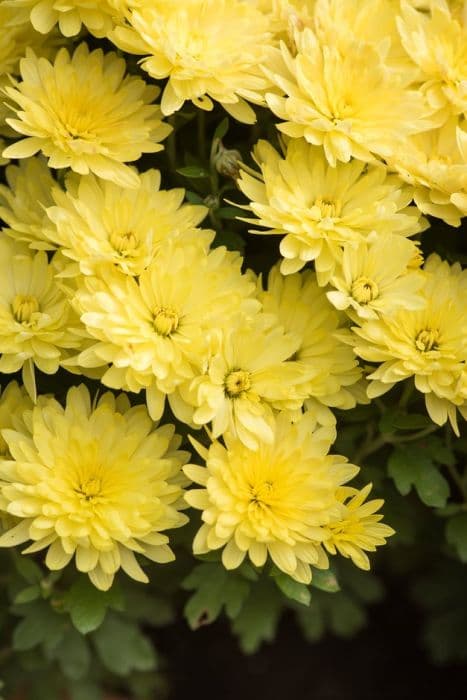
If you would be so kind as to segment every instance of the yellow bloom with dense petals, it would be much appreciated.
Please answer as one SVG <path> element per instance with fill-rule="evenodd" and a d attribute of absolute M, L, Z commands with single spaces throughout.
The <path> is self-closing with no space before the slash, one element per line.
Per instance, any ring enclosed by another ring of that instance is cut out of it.
<path fill-rule="evenodd" d="M 431 0 L 428 13 L 418 10 L 404 0 L 401 4 L 401 15 L 397 21 L 403 45 L 409 55 L 422 72 L 422 89 L 434 109 L 445 109 L 446 117 L 467 112 L 467 17 L 453 16 L 449 3 L 445 0 Z"/>
<path fill-rule="evenodd" d="M 251 3 L 240 0 L 186 0 L 178 3 L 156 0 L 133 9 L 128 19 L 129 26 L 117 27 L 110 37 L 124 51 L 145 56 L 141 61 L 142 68 L 156 79 L 169 79 L 163 93 L 161 107 L 164 114 L 169 115 L 179 110 L 186 101 L 191 101 L 199 108 L 210 111 L 213 107 L 213 101 L 218 102 L 235 118 L 246 123 L 253 123 L 256 119 L 254 111 L 245 101 L 261 103 L 265 89 L 270 85 L 259 68 L 273 39 L 269 19 Z"/>
<path fill-rule="evenodd" d="M 391 234 L 370 237 L 367 243 L 362 243 L 356 246 L 347 245 L 344 250 L 342 266 L 331 279 L 330 283 L 334 290 L 327 292 L 327 298 L 338 310 L 345 310 L 354 321 L 361 319 L 375 319 L 383 315 L 389 315 L 399 308 L 414 310 L 424 308 L 425 302 L 420 290 L 424 285 L 424 276 L 410 266 L 421 258 L 418 247 L 413 241 Z"/>
<path fill-rule="evenodd" d="M 404 180 L 414 187 L 414 200 L 422 213 L 442 219 L 451 226 L 460 226 L 462 217 L 467 215 L 467 132 L 458 125 L 458 118 L 452 117 L 440 128 L 408 139 L 404 149 L 397 153 L 389 161 L 390 166 L 394 168 Z"/>
<path fill-rule="evenodd" d="M 188 477 L 203 488 L 188 490 L 184 498 L 193 507 L 200 510 L 203 523 L 193 542 L 193 553 L 201 554 L 222 548 L 222 562 L 227 569 L 237 568 L 247 556 L 255 566 L 263 566 L 269 557 L 279 569 L 299 582 L 308 583 L 312 580 L 312 567 L 326 569 L 330 566 L 322 544 L 331 537 L 329 525 L 339 520 L 342 514 L 342 505 L 339 496 L 342 485 L 352 479 L 358 471 L 358 467 L 348 463 L 345 457 L 329 455 L 328 451 L 333 438 L 327 428 L 316 428 L 314 417 L 308 412 L 297 422 L 292 422 L 286 413 L 278 414 L 274 422 L 274 441 L 270 443 L 261 442 L 259 450 L 250 450 L 242 442 L 228 434 L 224 437 L 225 447 L 215 440 L 207 450 L 199 449 L 206 466 L 186 465 L 184 470 Z"/>
<path fill-rule="evenodd" d="M 413 192 L 399 178 L 389 174 L 382 164 L 366 165 L 363 161 L 353 160 L 349 163 L 338 163 L 336 167 L 329 167 L 322 149 L 310 145 L 303 138 L 289 141 L 284 159 L 267 141 L 259 141 L 253 155 L 261 170 L 260 174 L 244 167 L 237 184 L 250 201 L 248 207 L 259 218 L 246 220 L 267 229 L 263 231 L 253 229 L 251 233 L 284 234 L 279 249 L 283 257 L 281 268 L 283 275 L 298 271 L 309 261 L 314 261 L 320 284 L 326 285 L 341 259 L 344 244 L 364 242 L 370 233 L 396 233 L 403 236 L 409 236 L 419 232 L 428 226 L 415 206 L 409 206 Z"/>
<path fill-rule="evenodd" d="M 3 228 L 3 232 L 34 249 L 51 250 L 55 248 L 47 232 L 52 226 L 45 213 L 45 207 L 53 205 L 52 190 L 58 186 L 44 160 L 38 156 L 22 160 L 18 165 L 9 165 L 5 170 L 7 185 L 0 185 L 0 218 L 8 225 Z"/>
<path fill-rule="evenodd" d="M 12 373 L 22 369 L 24 382 L 31 396 L 35 397 L 34 365 L 43 372 L 50 374 L 56 373 L 62 361 L 69 355 L 70 351 L 80 347 L 84 331 L 67 298 L 56 282 L 53 262 L 49 264 L 46 253 L 42 251 L 35 253 L 6 238 L 0 240 L 0 278 L 2 282 L 0 289 L 0 372 Z"/>
<path fill-rule="evenodd" d="M 384 158 L 390 156 L 403 147 L 404 141 L 410 134 L 419 133 L 438 125 L 431 117 L 434 110 L 426 104 L 422 95 L 408 86 L 412 77 L 401 75 L 395 78 L 392 71 L 388 71 L 376 49 L 370 45 L 356 41 L 349 44 L 343 53 L 337 44 L 322 42 L 310 27 L 295 33 L 296 55 L 292 55 L 285 44 L 279 49 L 273 49 L 263 70 L 281 94 L 267 93 L 266 99 L 271 111 L 283 121 L 278 126 L 280 131 L 293 138 L 303 137 L 311 144 L 323 146 L 328 163 L 334 167 L 337 161 L 347 162 L 352 158 L 371 162 L 377 156 Z"/>
<path fill-rule="evenodd" d="M 244 308 L 257 304 L 252 297 L 255 287 L 250 277 L 241 274 L 242 259 L 239 255 L 220 247 L 208 252 L 200 246 L 184 246 L 183 241 L 169 241 L 159 249 L 154 261 L 136 279 L 115 270 L 102 270 L 99 277 L 84 277 L 82 287 L 76 295 L 75 303 L 88 332 L 97 342 L 79 356 L 78 361 L 82 367 L 112 366 L 103 374 L 102 383 L 112 388 L 122 388 L 136 392 L 145 389 L 150 413 L 154 419 L 159 419 L 162 414 L 166 394 L 171 395 L 179 385 L 199 373 L 206 364 L 219 330 L 228 326 L 232 317 Z"/>
<path fill-rule="evenodd" d="M 165 530 L 182 526 L 188 518 L 179 512 L 184 506 L 183 487 L 186 482 L 181 469 L 190 454 L 178 450 L 181 440 L 174 432 L 174 425 L 154 426 L 143 406 L 130 407 L 127 397 L 105 393 L 93 407 L 87 387 L 82 385 L 68 390 L 65 409 L 53 398 L 41 397 L 27 417 L 25 429 L 3 430 L 3 436 L 11 454 L 11 460 L 0 460 L 0 509 L 22 520 L 0 537 L 0 546 L 9 547 L 33 541 L 22 553 L 30 553 L 47 549 L 45 564 L 52 570 L 62 570 L 74 557 L 77 569 L 87 574 L 94 585 L 103 590 L 110 588 L 116 573 L 120 568 L 132 578 L 145 583 L 149 579 L 134 556 L 137 552 L 157 563 L 166 563 L 174 559 Z"/>
<path fill-rule="evenodd" d="M 326 297 L 325 291 L 318 286 L 315 274 L 309 270 L 284 277 L 276 264 L 268 275 L 267 290 L 259 294 L 259 298 L 263 305 L 264 312 L 275 315 L 286 332 L 298 338 L 299 344 L 293 356 L 296 361 L 307 367 L 308 373 L 306 384 L 306 391 L 313 400 L 315 413 L 321 405 L 320 418 L 324 423 L 328 412 L 328 419 L 333 420 L 328 411 L 323 410 L 324 406 L 337 407 L 343 409 L 353 408 L 356 403 L 355 389 L 362 377 L 362 371 L 352 350 L 341 338 L 349 331 L 344 328 L 347 319 L 336 311 Z"/>
<path fill-rule="evenodd" d="M 392 528 L 381 522 L 383 515 L 377 512 L 385 502 L 381 499 L 365 501 L 372 488 L 372 483 L 360 490 L 346 486 L 338 490 L 338 495 L 341 502 L 341 510 L 339 517 L 329 523 L 326 528 L 330 535 L 324 542 L 324 546 L 329 553 L 333 555 L 337 553 L 352 560 L 355 565 L 364 570 L 370 570 L 370 562 L 366 551 L 375 551 L 377 546 L 384 545 L 388 537 L 396 533 Z"/>
<path fill-rule="evenodd" d="M 313 371 L 290 359 L 298 347 L 298 337 L 285 333 L 279 324 L 270 325 L 270 320 L 258 313 L 249 321 L 241 317 L 231 324 L 230 328 L 225 330 L 219 348 L 210 358 L 205 372 L 180 388 L 181 399 L 194 406 L 193 421 L 194 425 L 203 425 L 212 422 L 212 432 L 214 439 L 228 431 L 251 450 L 258 449 L 261 443 L 271 443 L 274 439 L 274 424 L 273 409 L 300 410 L 307 395 L 303 387 L 305 381 Z"/>
<path fill-rule="evenodd" d="M 190 241 L 207 249 L 214 235 L 211 231 L 196 228 L 208 211 L 206 206 L 183 204 L 185 191 L 179 188 L 166 191 L 160 190 L 160 173 L 154 169 L 141 174 L 138 188 L 129 189 L 91 175 L 78 178 L 73 175 L 67 179 L 66 193 L 55 187 L 53 194 L 55 205 L 48 208 L 49 225 L 48 238 L 59 246 L 65 256 L 76 262 L 76 271 L 88 275 L 96 273 L 103 264 L 115 266 L 125 274 L 139 275 L 152 261 L 160 244 L 169 237 L 173 240 L 179 238 L 186 244 Z"/>
<path fill-rule="evenodd" d="M 35 30 L 43 34 L 48 34 L 57 24 L 61 33 L 66 37 L 76 36 L 80 31 L 83 25 L 93 34 L 98 37 L 104 37 L 113 27 L 112 16 L 114 9 L 111 3 L 106 0 L 56 0 L 8 0 L 5 4 L 17 12 L 28 12 L 31 23 Z"/>
<path fill-rule="evenodd" d="M 417 389 L 424 394 L 427 411 L 434 423 L 442 425 L 449 419 L 454 431 L 458 434 L 456 409 L 467 419 L 467 384 L 466 379 L 467 347 L 467 271 L 462 271 L 459 264 L 451 266 L 432 254 L 423 268 L 426 280 L 422 290 L 426 304 L 422 310 L 397 309 L 392 315 L 368 321 L 353 329 L 356 334 L 355 352 L 366 361 L 381 363 L 379 367 L 368 376 L 371 381 L 367 391 L 370 398 L 383 394 L 398 382 L 413 376 Z"/>
<path fill-rule="evenodd" d="M 22 429 L 24 425 L 22 416 L 25 411 L 32 408 L 33 404 L 24 387 L 20 387 L 16 381 L 12 381 L 2 390 L 0 396 L 0 459 L 11 458 L 9 451 L 8 445 L 1 432 L 6 429 Z"/>
<path fill-rule="evenodd" d="M 13 80 L 13 86 L 4 89 L 13 109 L 17 118 L 7 118 L 7 124 L 26 137 L 5 149 L 2 155 L 12 158 L 25 158 L 42 151 L 47 158 L 50 168 L 70 168 L 80 174 L 92 173 L 127 187 L 138 187 L 138 175 L 124 163 L 137 160 L 144 153 L 155 153 L 163 148 L 159 143 L 170 133 L 171 127 L 161 121 L 160 107 L 151 103 L 159 93 L 158 88 L 149 86 L 139 78 L 125 75 L 126 62 L 112 52 L 105 54 L 100 48 L 90 52 L 86 44 L 81 43 L 71 57 L 65 48 L 59 50 L 53 63 L 38 57 L 30 49 L 20 63 L 22 81 Z"/>

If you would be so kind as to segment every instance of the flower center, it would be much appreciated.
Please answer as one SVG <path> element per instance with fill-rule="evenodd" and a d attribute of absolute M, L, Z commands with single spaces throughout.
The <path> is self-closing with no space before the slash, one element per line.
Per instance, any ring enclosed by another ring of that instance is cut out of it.
<path fill-rule="evenodd" d="M 325 199 L 318 197 L 314 202 L 313 206 L 318 207 L 321 213 L 321 219 L 330 218 L 337 218 L 340 214 L 342 207 L 340 200 L 333 201 Z"/>
<path fill-rule="evenodd" d="M 110 236 L 110 243 L 112 246 L 118 253 L 123 254 L 128 253 L 135 250 L 138 245 L 138 241 L 134 233 L 130 232 L 121 233 L 119 232 L 113 232 Z"/>
<path fill-rule="evenodd" d="M 250 483 L 249 489 L 250 493 L 249 501 L 250 505 L 255 506 L 259 506 L 264 508 L 269 508 L 271 505 L 270 501 L 274 487 L 273 482 L 269 480 L 267 480 L 257 485 L 251 485 Z"/>
<path fill-rule="evenodd" d="M 229 397 L 234 398 L 247 391 L 251 388 L 250 374 L 246 371 L 240 370 L 234 370 L 226 376 L 224 385 L 225 387 L 225 392 Z"/>
<path fill-rule="evenodd" d="M 153 325 L 156 332 L 160 335 L 166 337 L 172 334 L 177 330 L 179 323 L 179 317 L 175 310 L 169 307 L 162 307 L 154 313 Z"/>
<path fill-rule="evenodd" d="M 36 297 L 31 295 L 27 295 L 17 294 L 13 299 L 11 307 L 15 320 L 20 323 L 26 323 L 30 321 L 32 314 L 39 311 L 39 303 Z"/>
<path fill-rule="evenodd" d="M 428 352 L 434 350 L 438 350 L 439 344 L 439 331 L 436 329 L 426 328 L 418 333 L 415 340 L 415 345 L 417 349 L 421 352 Z"/>
<path fill-rule="evenodd" d="M 100 495 L 102 490 L 102 481 L 98 478 L 90 478 L 80 484 L 76 490 L 76 493 L 84 497 L 85 501 L 89 501 L 96 497 Z"/>
<path fill-rule="evenodd" d="M 360 277 L 352 283 L 351 293 L 352 297 L 360 304 L 367 304 L 377 298 L 379 291 L 377 284 L 372 280 L 366 277 Z"/>

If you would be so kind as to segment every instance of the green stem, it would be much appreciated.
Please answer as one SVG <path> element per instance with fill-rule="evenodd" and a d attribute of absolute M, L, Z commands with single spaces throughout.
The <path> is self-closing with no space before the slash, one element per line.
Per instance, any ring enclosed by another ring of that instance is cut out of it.
<path fill-rule="evenodd" d="M 198 149 L 198 154 L 202 163 L 206 162 L 205 161 L 206 155 L 206 120 L 205 111 L 199 108 L 197 119 L 197 127 Z"/>
<path fill-rule="evenodd" d="M 408 380 L 403 389 L 399 403 L 399 408 L 405 408 L 408 404 L 414 390 L 414 386 L 412 381 Z"/>

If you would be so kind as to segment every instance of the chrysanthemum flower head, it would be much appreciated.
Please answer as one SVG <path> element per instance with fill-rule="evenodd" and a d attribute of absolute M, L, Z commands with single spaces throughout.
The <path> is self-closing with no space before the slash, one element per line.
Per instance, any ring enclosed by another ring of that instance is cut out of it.
<path fill-rule="evenodd" d="M 451 226 L 460 226 L 462 217 L 467 215 L 467 132 L 459 125 L 457 117 L 451 117 L 441 128 L 418 135 L 408 140 L 404 149 L 396 154 L 389 160 L 390 166 L 397 170 L 400 176 L 414 187 L 414 200 L 422 213 L 442 219 Z"/>
<path fill-rule="evenodd" d="M 398 26 L 403 44 L 407 52 L 423 73 L 423 81 L 422 88 L 432 106 L 437 109 L 444 109 L 447 117 L 453 114 L 465 113 L 467 109 L 467 22 L 465 17 L 453 16 L 449 3 L 445 0 L 432 0 L 429 5 L 430 13 L 417 10 L 405 0 L 401 4 L 401 15 L 398 19 Z"/>
<path fill-rule="evenodd" d="M 380 513 L 375 513 L 385 504 L 381 498 L 366 501 L 373 484 L 369 484 L 360 490 L 345 485 L 336 492 L 340 502 L 340 512 L 338 517 L 330 522 L 326 528 L 330 535 L 324 542 L 324 546 L 329 553 L 333 555 L 337 553 L 351 560 L 358 567 L 364 570 L 370 570 L 370 561 L 365 551 L 375 551 L 377 546 L 384 545 L 388 537 L 396 533 L 390 526 L 380 522 L 384 516 Z"/>
<path fill-rule="evenodd" d="M 16 118 L 7 118 L 8 124 L 25 138 L 7 148 L 2 154 L 7 158 L 25 158 L 41 151 L 48 157 L 48 165 L 53 168 L 69 167 L 79 174 L 92 173 L 127 187 L 138 187 L 138 175 L 124 163 L 138 160 L 142 153 L 153 153 L 163 149 L 159 143 L 172 129 L 160 120 L 160 107 L 151 103 L 158 94 L 158 88 L 149 86 L 139 78 L 125 75 L 125 61 L 112 52 L 105 54 L 100 48 L 90 52 L 86 44 L 81 43 L 71 57 L 65 48 L 59 50 L 53 63 L 38 57 L 30 49 L 20 64 L 22 80 L 5 89 L 8 99 L 19 106 L 10 107 L 16 112 Z"/>
<path fill-rule="evenodd" d="M 313 147 L 303 139 L 293 139 L 288 142 L 286 155 L 283 159 L 269 143 L 260 140 L 254 151 L 254 157 L 261 170 L 261 175 L 244 168 L 238 182 L 240 188 L 251 201 L 249 207 L 259 219 L 247 221 L 265 227 L 265 232 L 253 229 L 252 233 L 285 234 L 279 247 L 283 257 L 281 273 L 288 274 L 298 271 L 309 261 L 314 261 L 320 284 L 327 284 L 337 263 L 341 261 L 343 244 L 363 242 L 375 230 L 380 233 L 391 232 L 404 236 L 410 236 L 426 228 L 426 223 L 415 206 L 409 206 L 413 192 L 397 177 L 389 174 L 383 165 L 369 165 L 357 160 L 347 163 L 338 163 L 336 167 L 330 167 L 321 148 Z"/>
<path fill-rule="evenodd" d="M 310 27 L 295 33 L 297 53 L 294 57 L 285 45 L 272 51 L 268 67 L 262 68 L 281 94 L 268 93 L 266 97 L 269 107 L 282 121 L 277 127 L 284 133 L 294 138 L 303 137 L 311 144 L 323 146 L 328 162 L 333 166 L 339 161 L 348 162 L 352 157 L 369 162 L 376 156 L 387 157 L 403 146 L 404 139 L 410 134 L 421 132 L 437 125 L 431 118 L 433 111 L 425 102 L 423 95 L 407 86 L 411 79 L 395 78 L 385 65 L 375 48 L 369 44 L 353 41 L 343 53 L 338 45 L 322 42 Z"/>
<path fill-rule="evenodd" d="M 48 34 L 57 24 L 61 33 L 66 37 L 72 37 L 79 33 L 83 25 L 93 34 L 98 37 L 104 37 L 113 28 L 112 15 L 115 10 L 107 0 L 65 0 L 7 0 L 6 4 L 17 12 L 28 11 L 31 23 L 35 30 L 43 34 Z"/>
<path fill-rule="evenodd" d="M 128 52 L 145 56 L 140 65 L 155 79 L 169 79 L 162 96 L 161 107 L 164 114 L 169 115 L 181 108 L 185 101 L 191 101 L 201 109 L 212 110 L 213 101 L 219 102 L 233 117 L 250 124 L 256 120 L 254 112 L 246 101 L 261 102 L 264 91 L 269 83 L 262 74 L 259 66 L 272 39 L 268 17 L 257 9 L 253 3 L 240 0 L 186 0 L 182 3 L 167 2 L 163 0 L 156 0 L 133 10 L 129 18 L 130 27 L 119 27 L 111 34 L 111 38 L 119 47 Z"/>
<path fill-rule="evenodd" d="M 11 459 L 0 461 L 0 509 L 21 519 L 17 525 L 0 537 L 0 546 L 18 546 L 32 539 L 24 554 L 47 549 L 45 564 L 52 570 L 63 569 L 74 556 L 77 569 L 87 574 L 94 585 L 103 590 L 109 589 L 119 568 L 137 581 L 147 582 L 148 578 L 136 560 L 136 552 L 160 564 L 175 559 L 164 530 L 182 526 L 188 519 L 181 513 L 184 479 L 181 468 L 190 454 L 178 450 L 181 440 L 174 432 L 174 425 L 155 427 L 143 406 L 131 407 L 127 397 L 105 393 L 93 407 L 87 388 L 82 385 L 69 390 L 65 409 L 53 398 L 40 397 L 38 404 L 26 417 L 27 428 L 4 430 L 3 435 L 11 454 Z"/>
<path fill-rule="evenodd" d="M 249 321 L 241 317 L 232 322 L 231 327 L 225 330 L 218 349 L 210 358 L 205 372 L 181 388 L 182 397 L 194 406 L 193 423 L 198 426 L 212 422 L 212 434 L 215 439 L 228 430 L 250 449 L 255 450 L 262 443 L 271 443 L 274 439 L 274 426 L 273 409 L 299 410 L 308 394 L 303 387 L 306 379 L 314 372 L 294 361 L 289 361 L 298 348 L 299 337 L 284 332 L 278 322 L 270 325 L 270 320 L 258 313 Z"/>
<path fill-rule="evenodd" d="M 5 169 L 7 185 L 0 185 L 0 217 L 7 225 L 2 231 L 20 242 L 27 243 L 33 249 L 51 250 L 55 247 L 46 231 L 53 227 L 45 212 L 45 207 L 53 205 L 52 190 L 57 184 L 44 160 L 39 157 L 33 157 L 22 161 L 17 165 L 10 165 Z"/>
<path fill-rule="evenodd" d="M 255 286 L 249 277 L 240 273 L 242 261 L 239 255 L 220 247 L 208 253 L 202 246 L 184 246 L 183 241 L 168 241 L 158 252 L 153 262 L 137 279 L 114 270 L 102 271 L 99 277 L 84 277 L 84 285 L 76 297 L 76 303 L 89 334 L 99 342 L 80 355 L 79 362 L 85 367 L 111 365 L 102 378 L 104 384 L 113 388 L 123 388 L 137 392 L 145 388 L 150 412 L 154 419 L 161 418 L 165 397 L 173 393 L 179 384 L 194 377 L 206 363 L 216 336 L 243 307 L 258 304 L 252 298 Z"/>
<path fill-rule="evenodd" d="M 267 290 L 260 293 L 259 298 L 263 305 L 264 312 L 275 315 L 285 331 L 298 339 L 299 343 L 294 353 L 294 359 L 308 368 L 309 374 L 306 383 L 306 392 L 319 403 L 314 409 L 325 423 L 327 411 L 319 410 L 319 405 L 345 409 L 354 407 L 356 402 L 354 388 L 361 378 L 362 373 L 352 349 L 340 338 L 350 332 L 343 327 L 347 320 L 334 309 L 326 297 L 324 290 L 318 286 L 315 274 L 309 270 L 284 277 L 276 264 L 268 275 Z"/>
<path fill-rule="evenodd" d="M 1 433 L 2 430 L 9 429 L 21 429 L 24 425 L 23 416 L 24 412 L 32 407 L 32 402 L 24 387 L 20 387 L 16 381 L 12 381 L 1 391 L 0 398 L 0 459 L 11 458 L 9 451 L 8 445 Z"/>
<path fill-rule="evenodd" d="M 342 266 L 331 279 L 331 285 L 336 289 L 327 293 L 328 300 L 339 310 L 346 310 L 353 319 L 374 319 L 381 315 L 389 315 L 398 308 L 416 310 L 424 307 L 425 301 L 420 291 L 424 284 L 424 276 L 410 266 L 421 257 L 415 242 L 393 234 L 375 236 L 366 243 L 361 243 L 355 246 L 347 245 L 344 250 Z"/>
<path fill-rule="evenodd" d="M 79 269 L 83 274 L 92 275 L 104 264 L 113 265 L 126 274 L 139 275 L 152 261 L 160 244 L 169 237 L 173 240 L 180 237 L 188 244 L 188 240 L 207 249 L 213 238 L 213 232 L 196 228 L 207 212 L 207 208 L 199 205 L 183 204 L 184 189 L 160 190 L 160 173 L 154 169 L 140 175 L 140 182 L 137 188 L 129 189 L 90 175 L 78 179 L 74 176 L 68 178 L 66 193 L 55 187 L 53 194 L 56 205 L 47 209 L 47 215 L 53 223 L 49 236 L 67 257 L 79 264 Z"/>
<path fill-rule="evenodd" d="M 425 284 L 422 290 L 426 306 L 420 310 L 398 309 L 391 315 L 368 321 L 353 329 L 357 335 L 355 350 L 359 356 L 368 361 L 381 363 L 379 367 L 369 375 L 368 395 L 372 398 L 386 392 L 396 383 L 410 377 L 414 378 L 416 388 L 425 395 L 426 408 L 432 420 L 440 426 L 449 419 L 454 431 L 458 433 L 456 409 L 467 419 L 467 399 L 465 378 L 467 355 L 467 271 L 462 271 L 459 265 L 449 266 L 448 262 L 443 262 L 435 255 L 431 255 L 424 267 Z"/>
<path fill-rule="evenodd" d="M 56 283 L 53 262 L 49 263 L 45 252 L 41 251 L 35 253 L 16 244 L 8 238 L 0 239 L 0 278 L 2 282 L 0 289 L 0 372 L 11 373 L 23 369 L 23 380 L 31 396 L 35 396 L 34 366 L 50 375 L 56 372 L 62 360 L 69 355 L 69 351 L 80 347 L 84 333 L 82 328 L 65 295 Z"/>
<path fill-rule="evenodd" d="M 201 510 L 203 523 L 193 542 L 194 554 L 200 554 L 223 548 L 222 561 L 227 570 L 236 568 L 248 557 L 255 566 L 263 566 L 269 557 L 280 570 L 302 583 L 309 583 L 312 577 L 312 567 L 326 569 L 330 565 L 322 545 L 330 536 L 327 526 L 340 518 L 342 511 L 339 495 L 340 487 L 358 473 L 358 467 L 348 463 L 346 458 L 327 454 L 331 443 L 329 430 L 322 428 L 317 429 L 313 415 L 307 412 L 294 424 L 286 413 L 277 414 L 274 423 L 274 441 L 270 443 L 261 442 L 259 450 L 250 450 L 240 441 L 229 435 L 225 435 L 225 446 L 215 440 L 207 450 L 200 449 L 206 466 L 187 465 L 183 471 L 202 488 L 189 490 L 184 497 L 192 507 Z"/>

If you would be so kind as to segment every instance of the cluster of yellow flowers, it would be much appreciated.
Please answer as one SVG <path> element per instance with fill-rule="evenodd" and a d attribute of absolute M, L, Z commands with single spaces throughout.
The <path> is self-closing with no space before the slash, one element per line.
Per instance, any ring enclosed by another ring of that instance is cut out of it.
<path fill-rule="evenodd" d="M 162 563 L 174 558 L 165 531 L 188 521 L 180 511 L 189 505 L 202 511 L 202 524 L 192 544 L 196 555 L 221 548 L 224 567 L 237 568 L 247 556 L 259 568 L 268 560 L 299 582 L 309 583 L 313 567 L 328 568 L 328 554 L 349 557 L 359 568 L 370 568 L 367 554 L 394 532 L 380 521 L 381 500 L 367 500 L 371 484 L 360 490 L 348 485 L 359 469 L 329 452 L 337 434 L 333 408 L 350 409 L 413 377 L 434 423 L 457 425 L 457 412 L 467 418 L 467 273 L 432 254 L 424 263 L 419 234 L 428 228 L 427 214 L 456 227 L 467 212 L 467 11 L 460 0 L 122 0 L 2 0 L 0 12 L 0 89 L 5 97 L 0 113 L 3 158 L 6 182 L 0 188 L 0 373 L 22 372 L 24 389 L 11 382 L 0 396 L 0 510 L 7 520 L 0 547 L 32 542 L 25 552 L 47 549 L 46 565 L 60 570 L 73 559 L 99 589 L 108 589 L 119 567 L 139 582 L 148 580 L 134 553 Z M 207 112 L 218 102 L 232 117 L 248 125 L 256 121 L 255 105 L 270 110 L 278 120 L 278 148 L 261 139 L 253 150 L 257 170 L 243 163 L 237 182 L 253 234 L 278 234 L 282 259 L 264 280 L 243 267 L 241 254 L 213 245 L 215 231 L 200 227 L 208 208 L 186 202 L 183 189 L 161 189 L 161 172 L 132 165 L 144 155 L 158 153 L 173 129 L 168 119 L 187 102 Z M 91 398 L 84 385 L 70 389 L 64 407 L 49 395 L 37 396 L 34 368 L 51 375 L 60 368 L 98 380 L 107 388 L 127 392 Z M 174 416 L 187 425 L 203 466 L 190 463 L 172 424 L 158 425 L 168 404 Z M 92 37 L 109 39 L 120 52 L 96 48 Z M 121 56 L 121 51 L 136 55 L 142 74 Z M 129 406 L 131 394 L 145 395 L 146 405 Z"/>

